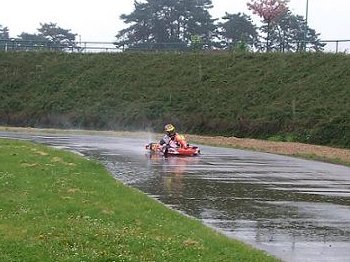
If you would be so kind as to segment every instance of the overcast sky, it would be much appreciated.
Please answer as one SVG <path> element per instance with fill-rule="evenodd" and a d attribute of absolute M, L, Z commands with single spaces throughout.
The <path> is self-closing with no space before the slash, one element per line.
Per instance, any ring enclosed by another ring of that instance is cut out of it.
<path fill-rule="evenodd" d="M 16 37 L 23 32 L 30 33 L 36 33 L 41 23 L 55 23 L 60 27 L 66 29 L 71 29 L 71 32 L 79 35 L 82 41 L 102 41 L 111 42 L 115 40 L 115 35 L 126 26 L 119 18 L 121 14 L 127 14 L 132 13 L 134 0 L 101 0 L 97 1 L 77 0 L 62 0 L 58 1 L 36 0 L 3 0 L 1 4 L 0 13 L 0 25 L 8 27 L 10 33 L 10 37 Z M 350 39 L 350 0 L 309 0 L 309 26 L 321 34 L 320 38 L 323 40 L 329 40 Z M 240 12 L 250 15 L 257 23 L 260 19 L 251 13 L 247 8 L 246 4 L 249 0 L 212 0 L 214 8 L 210 11 L 213 18 L 221 18 L 226 12 L 234 14 Z M 301 15 L 305 17 L 306 11 L 306 0 L 290 0 L 289 7 L 293 14 Z"/>

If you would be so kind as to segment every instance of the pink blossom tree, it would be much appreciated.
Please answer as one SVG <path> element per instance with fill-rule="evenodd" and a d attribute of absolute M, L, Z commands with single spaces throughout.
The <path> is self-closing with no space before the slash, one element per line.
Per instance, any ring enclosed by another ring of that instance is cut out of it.
<path fill-rule="evenodd" d="M 290 0 L 250 0 L 247 4 L 249 10 L 252 10 L 253 14 L 256 14 L 263 19 L 263 22 L 267 24 L 267 31 L 266 46 L 268 52 L 269 50 L 270 43 L 269 42 L 271 25 L 281 17 L 288 12 L 288 8 L 287 4 Z"/>

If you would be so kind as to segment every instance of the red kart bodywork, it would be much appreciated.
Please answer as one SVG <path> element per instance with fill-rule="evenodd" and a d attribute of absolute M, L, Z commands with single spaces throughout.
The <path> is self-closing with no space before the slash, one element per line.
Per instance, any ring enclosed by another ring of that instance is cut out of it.
<path fill-rule="evenodd" d="M 194 146 L 188 146 L 187 148 L 183 148 L 177 147 L 178 148 L 168 147 L 166 151 L 159 143 L 150 143 L 145 146 L 146 150 L 148 150 L 152 153 L 156 153 L 161 154 L 168 156 L 168 155 L 173 156 L 196 156 L 200 154 L 200 151 L 198 147 Z"/>

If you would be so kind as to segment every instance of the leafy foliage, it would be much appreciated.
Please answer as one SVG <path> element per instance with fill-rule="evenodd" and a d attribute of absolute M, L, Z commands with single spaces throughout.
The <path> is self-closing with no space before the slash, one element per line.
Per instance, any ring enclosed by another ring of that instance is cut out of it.
<path fill-rule="evenodd" d="M 16 38 L 9 39 L 9 29 L 0 27 L 0 45 L 7 45 L 9 49 L 26 51 L 39 50 L 45 49 L 46 50 L 64 51 L 68 49 L 72 51 L 79 49 L 75 41 L 76 34 L 71 33 L 69 29 L 64 29 L 58 26 L 54 23 L 43 23 L 45 24 L 40 24 L 41 28 L 38 28 L 38 33 L 31 34 L 23 32 Z M 6 41 L 1 41 L 3 39 Z"/>
<path fill-rule="evenodd" d="M 222 38 L 220 47 L 223 48 L 238 47 L 236 46 L 241 45 L 244 43 L 251 47 L 255 46 L 258 40 L 258 36 L 257 27 L 253 24 L 251 19 L 248 15 L 239 13 L 237 14 L 232 14 L 226 13 L 223 19 L 226 21 L 223 23 L 219 23 L 218 26 L 219 31 Z"/>
<path fill-rule="evenodd" d="M 75 38 L 77 34 L 72 34 L 70 29 L 64 29 L 60 27 L 55 23 L 43 23 L 45 24 L 40 23 L 40 27 L 41 26 L 38 30 L 39 34 L 38 35 L 39 37 L 43 37 L 53 44 L 53 46 L 62 49 L 76 47 Z"/>
<path fill-rule="evenodd" d="M 194 36 L 191 36 L 191 46 L 193 50 L 199 50 L 203 48 L 203 42 L 200 36 L 196 35 L 192 35 Z"/>
<path fill-rule="evenodd" d="M 9 39 L 9 29 L 6 27 L 2 27 L 4 26 L 0 25 L 0 40 L 7 39 Z"/>
<path fill-rule="evenodd" d="M 6 46 L 6 42 L 9 38 L 9 31 L 7 27 L 2 27 L 4 26 L 0 25 L 0 50 L 5 50 Z"/>
<path fill-rule="evenodd" d="M 29 51 L 45 49 L 49 49 L 52 45 L 48 39 L 47 39 L 43 36 L 37 34 L 21 33 L 18 39 L 14 39 L 13 41 L 15 45 L 15 50 Z"/>
<path fill-rule="evenodd" d="M 287 4 L 288 0 L 251 0 L 251 1 L 247 3 L 248 8 L 253 11 L 253 14 L 257 14 L 258 15 L 262 18 L 265 23 L 270 23 L 274 22 L 279 18 L 285 14 L 288 10 Z"/>
<path fill-rule="evenodd" d="M 266 51 L 270 51 L 271 48 L 270 43 L 270 31 L 273 24 L 274 23 L 288 11 L 288 7 L 287 4 L 288 0 L 251 0 L 251 1 L 247 3 L 248 9 L 252 10 L 254 15 L 255 14 L 256 14 L 262 18 L 263 18 L 263 21 L 266 25 L 266 34 L 267 32 L 266 41 Z"/>
<path fill-rule="evenodd" d="M 251 19 L 248 15 L 239 13 L 235 14 L 226 13 L 222 22 L 215 23 L 216 19 L 212 19 L 208 11 L 213 6 L 211 0 L 177 0 L 173 1 L 167 0 L 149 0 L 141 2 L 134 1 L 135 9 L 129 14 L 121 14 L 121 19 L 129 26 L 118 33 L 115 45 L 127 50 L 189 50 L 214 49 L 253 50 L 259 50 L 287 52 L 305 51 L 306 41 L 308 50 L 315 51 L 322 51 L 324 45 L 320 43 L 319 34 L 307 26 L 302 16 L 294 16 L 288 9 L 288 0 L 251 0 L 247 4 L 249 9 L 262 18 L 264 25 L 258 28 L 253 24 Z"/>
<path fill-rule="evenodd" d="M 215 28 L 213 21 L 208 11 L 212 6 L 211 0 L 179 0 L 175 1 L 169 0 L 148 0 L 143 3 L 134 1 L 135 10 L 129 14 L 123 14 L 120 18 L 127 24 L 131 24 L 128 28 L 121 30 L 117 36 L 117 40 L 115 44 L 120 47 L 133 48 L 147 48 L 151 47 L 159 49 L 182 49 L 187 47 L 191 42 L 193 36 L 195 35 L 200 37 L 204 45 L 210 46 L 211 36 Z"/>
<path fill-rule="evenodd" d="M 270 50 L 278 51 L 283 52 L 299 52 L 305 50 L 305 42 L 307 45 L 308 50 L 318 51 L 322 51 L 325 44 L 320 43 L 319 34 L 316 34 L 315 30 L 312 29 L 307 26 L 305 21 L 302 16 L 296 16 L 290 13 L 292 12 L 287 12 L 279 21 L 272 25 L 270 32 Z M 261 31 L 266 32 L 267 28 L 266 26 L 261 27 Z"/>
<path fill-rule="evenodd" d="M 42 42 L 46 43 L 48 40 L 45 36 L 37 34 L 33 34 L 25 33 L 24 32 L 19 35 L 20 40 L 27 41 L 40 42 L 38 43 Z"/>

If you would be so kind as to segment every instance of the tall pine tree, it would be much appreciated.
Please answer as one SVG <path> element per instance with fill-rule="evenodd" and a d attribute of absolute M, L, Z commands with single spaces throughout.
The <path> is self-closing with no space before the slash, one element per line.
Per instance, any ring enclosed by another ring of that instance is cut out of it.
<path fill-rule="evenodd" d="M 199 36 L 203 45 L 210 45 L 215 28 L 214 21 L 211 17 L 208 10 L 213 7 L 211 0 L 147 0 L 144 2 L 134 2 L 134 11 L 129 14 L 123 14 L 120 18 L 127 24 L 131 24 L 128 28 L 121 30 L 116 37 L 116 46 L 127 48 L 139 48 L 174 49 L 184 48 L 190 45 L 194 35 Z"/>
<path fill-rule="evenodd" d="M 258 34 L 257 27 L 253 23 L 251 19 L 248 15 L 239 13 L 237 14 L 232 14 L 226 13 L 224 17 L 222 18 L 225 22 L 218 24 L 218 28 L 220 37 L 220 47 L 225 49 L 237 47 L 239 44 L 243 43 L 248 46 L 252 48 L 256 46 L 258 42 Z"/>

